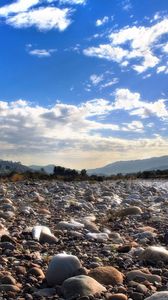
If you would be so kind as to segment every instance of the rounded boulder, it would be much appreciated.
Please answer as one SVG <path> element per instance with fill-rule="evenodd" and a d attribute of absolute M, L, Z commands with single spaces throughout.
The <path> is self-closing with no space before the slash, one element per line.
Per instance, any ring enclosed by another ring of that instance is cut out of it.
<path fill-rule="evenodd" d="M 79 260 L 76 256 L 64 254 L 59 254 L 55 256 L 54 256 L 50 262 L 47 270 L 46 277 L 47 282 L 49 286 L 60 285 L 67 279 L 71 277 L 80 274 L 78 273 L 82 266 Z"/>
<path fill-rule="evenodd" d="M 66 299 L 78 297 L 82 297 L 92 295 L 99 294 L 106 291 L 106 288 L 94 279 L 88 276 L 84 275 L 80 275 L 78 276 L 72 277 L 64 281 L 63 285 L 62 286 L 62 292 L 64 296 Z"/>
<path fill-rule="evenodd" d="M 101 266 L 103 267 L 98 267 L 91 270 L 88 275 L 96 280 L 100 283 L 106 285 L 111 285 L 122 284 L 123 282 L 123 274 L 115 268 L 110 266 Z"/>

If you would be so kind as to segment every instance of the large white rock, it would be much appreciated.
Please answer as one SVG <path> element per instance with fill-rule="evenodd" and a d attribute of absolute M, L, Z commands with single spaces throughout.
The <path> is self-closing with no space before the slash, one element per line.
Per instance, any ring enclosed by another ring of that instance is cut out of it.
<path fill-rule="evenodd" d="M 168 291 L 163 291 L 161 292 L 157 292 L 155 293 L 151 296 L 147 298 L 144 299 L 147 300 L 168 300 Z"/>
<path fill-rule="evenodd" d="M 78 272 L 79 270 L 82 266 L 79 260 L 76 256 L 66 254 L 62 253 L 64 254 L 59 254 L 53 257 L 49 264 L 48 269 L 46 275 L 46 279 L 49 286 L 60 285 L 67 279 L 73 276 L 78 275 Z"/>
<path fill-rule="evenodd" d="M 32 232 L 33 239 L 38 240 L 39 242 L 41 234 L 41 233 L 45 233 L 50 235 L 51 233 L 50 229 L 48 227 L 39 225 L 37 225 L 33 227 Z"/>
<path fill-rule="evenodd" d="M 32 232 L 33 239 L 37 240 L 42 243 L 47 243 L 51 244 L 57 242 L 58 240 L 51 232 L 49 228 L 45 226 L 37 225 L 33 227 Z"/>

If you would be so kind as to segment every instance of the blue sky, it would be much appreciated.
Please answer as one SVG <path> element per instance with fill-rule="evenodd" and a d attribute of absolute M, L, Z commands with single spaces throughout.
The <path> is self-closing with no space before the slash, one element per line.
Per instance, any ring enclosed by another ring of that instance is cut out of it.
<path fill-rule="evenodd" d="M 51 163 L 78 168 L 91 168 L 101 166 L 117 160 L 137 159 L 168 154 L 168 87 L 167 83 L 168 73 L 168 19 L 167 0 L 63 0 L 27 0 L 9 1 L 1 0 L 0 7 L 0 33 L 1 37 L 0 62 L 0 159 L 18 160 L 26 164 L 46 164 Z"/>

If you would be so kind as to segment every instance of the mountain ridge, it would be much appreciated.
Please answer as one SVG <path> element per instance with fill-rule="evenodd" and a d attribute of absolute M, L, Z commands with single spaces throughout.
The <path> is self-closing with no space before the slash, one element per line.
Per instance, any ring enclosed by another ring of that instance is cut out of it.
<path fill-rule="evenodd" d="M 115 175 L 119 173 L 125 174 L 132 173 L 147 171 L 155 170 L 161 168 L 161 170 L 168 169 L 168 155 L 163 155 L 165 156 L 157 157 L 153 157 L 145 159 L 130 160 L 124 161 L 117 161 L 113 163 L 108 164 L 103 167 L 92 169 L 87 170 L 88 175 L 104 175 L 108 176 L 111 175 Z"/>

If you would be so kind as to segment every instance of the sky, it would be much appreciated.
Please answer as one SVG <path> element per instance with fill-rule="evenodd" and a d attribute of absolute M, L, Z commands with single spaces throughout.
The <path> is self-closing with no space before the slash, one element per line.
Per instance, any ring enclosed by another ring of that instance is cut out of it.
<path fill-rule="evenodd" d="M 156 156 L 168 155 L 168 9 L 167 0 L 16 0 L 0 0 L 0 34 L 1 38 L 0 53 L 0 159 L 18 161 L 28 165 L 34 164 L 39 165 L 53 164 L 78 169 L 100 167 L 115 161 L 124 160 L 142 159 Z"/>

